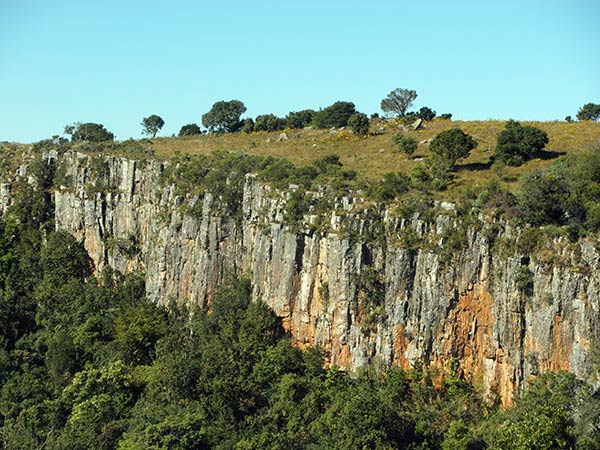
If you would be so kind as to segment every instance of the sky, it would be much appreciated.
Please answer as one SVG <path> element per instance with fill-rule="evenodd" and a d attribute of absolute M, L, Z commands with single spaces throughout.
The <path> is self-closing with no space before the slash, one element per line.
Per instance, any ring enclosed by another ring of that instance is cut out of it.
<path fill-rule="evenodd" d="M 285 116 L 289 111 L 323 108 L 339 100 L 355 102 L 357 110 L 370 114 L 380 112 L 380 101 L 394 88 L 414 89 L 419 93 L 413 108 L 427 106 L 461 120 L 509 119 L 524 120 L 562 120 L 587 102 L 600 103 L 600 4 L 599 0 L 493 1 L 311 1 L 135 1 L 0 0 L 0 141 L 34 142 L 63 132 L 65 125 L 77 122 L 103 123 L 119 140 L 141 136 L 141 118 L 158 113 L 166 122 L 160 136 L 176 134 L 183 124 L 199 123 L 215 101 L 237 99 L 245 103 L 248 117 L 270 113 Z"/>

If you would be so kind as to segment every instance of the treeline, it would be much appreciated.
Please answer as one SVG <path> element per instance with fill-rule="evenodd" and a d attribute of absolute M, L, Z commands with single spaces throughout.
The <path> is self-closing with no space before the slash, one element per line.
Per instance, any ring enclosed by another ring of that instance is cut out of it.
<path fill-rule="evenodd" d="M 262 301 L 252 302 L 249 282 L 234 279 L 222 285 L 211 303 L 210 312 L 152 305 L 146 302 L 143 277 L 135 274 L 124 276 L 109 269 L 94 278 L 92 264 L 83 246 L 66 232 L 53 232 L 51 203 L 43 189 L 51 174 L 52 166 L 38 174 L 41 190 L 24 183 L 15 187 L 15 205 L 0 221 L 0 437 L 3 448 L 12 449 L 368 449 L 599 449 L 600 420 L 597 391 L 568 372 L 540 376 L 511 410 L 503 411 L 492 402 L 483 402 L 477 390 L 460 378 L 456 360 L 440 373 L 418 366 L 406 371 L 395 368 L 382 372 L 370 369 L 353 376 L 332 367 L 324 370 L 323 356 L 317 349 L 301 350 L 292 346 L 279 320 Z M 333 160 L 323 166 L 337 166 Z"/>

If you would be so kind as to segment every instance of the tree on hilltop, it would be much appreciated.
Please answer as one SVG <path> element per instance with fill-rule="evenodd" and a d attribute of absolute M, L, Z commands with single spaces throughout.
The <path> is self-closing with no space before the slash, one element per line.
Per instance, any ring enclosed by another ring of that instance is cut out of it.
<path fill-rule="evenodd" d="M 505 129 L 498 133 L 495 157 L 507 165 L 518 166 L 530 159 L 538 151 L 542 150 L 549 141 L 547 135 L 543 130 L 530 126 L 522 126 L 518 121 L 510 120 L 506 123 Z"/>
<path fill-rule="evenodd" d="M 213 104 L 211 110 L 202 116 L 202 125 L 212 132 L 220 133 L 237 131 L 241 128 L 242 124 L 240 117 L 246 110 L 244 103 L 238 100 L 231 100 L 229 101 L 219 101 Z"/>
<path fill-rule="evenodd" d="M 430 149 L 434 156 L 434 165 L 444 171 L 452 171 L 458 159 L 462 159 L 468 157 L 471 150 L 475 148 L 477 144 L 473 137 L 465 133 L 459 128 L 454 128 L 439 133 L 433 140 L 430 145 Z"/>
<path fill-rule="evenodd" d="M 391 91 L 381 102 L 380 107 L 383 112 L 389 115 L 394 115 L 398 117 L 402 117 L 405 116 L 408 109 L 417 97 L 416 91 L 407 89 L 398 88 Z"/>
<path fill-rule="evenodd" d="M 350 117 L 356 112 L 354 102 L 338 101 L 331 105 L 315 113 L 313 119 L 314 125 L 318 128 L 323 128 L 342 127 L 347 125 Z"/>
<path fill-rule="evenodd" d="M 102 124 L 92 123 L 74 123 L 74 124 L 66 126 L 64 132 L 67 134 L 71 135 L 71 140 L 74 142 L 88 141 L 89 142 L 97 142 L 114 141 L 114 134 L 105 129 L 105 128 Z"/>
<path fill-rule="evenodd" d="M 576 116 L 578 120 L 587 120 L 598 121 L 600 118 L 600 104 L 588 103 L 581 107 Z"/>
<path fill-rule="evenodd" d="M 155 137 L 158 132 L 163 127 L 165 122 L 160 116 L 156 115 L 151 115 L 151 116 L 144 118 L 141 123 L 143 129 L 142 133 L 150 136 Z"/>
<path fill-rule="evenodd" d="M 196 124 L 191 123 L 193 124 L 189 124 L 182 126 L 179 132 L 179 137 L 197 135 L 202 134 L 200 127 Z"/>

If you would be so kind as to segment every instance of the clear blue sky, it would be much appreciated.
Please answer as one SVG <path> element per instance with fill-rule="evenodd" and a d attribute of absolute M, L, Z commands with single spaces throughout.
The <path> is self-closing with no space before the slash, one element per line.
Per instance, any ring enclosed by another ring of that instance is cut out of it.
<path fill-rule="evenodd" d="M 142 117 L 157 113 L 167 122 L 161 135 L 177 133 L 182 124 L 198 123 L 216 100 L 240 99 L 247 105 L 249 117 L 264 113 L 284 115 L 291 110 L 324 107 L 338 100 L 352 101 L 365 113 L 379 112 L 379 101 L 395 87 L 417 90 L 416 107 L 429 106 L 440 113 L 450 112 L 458 119 L 487 119 L 552 120 L 575 114 L 584 102 L 600 103 L 600 4 L 599 0 L 493 1 L 301 1 L 297 2 L 277 1 L 62 1 L 0 0 L 0 140 L 32 142 L 61 133 L 65 125 L 77 121 L 102 123 L 120 139 L 140 136 Z"/>

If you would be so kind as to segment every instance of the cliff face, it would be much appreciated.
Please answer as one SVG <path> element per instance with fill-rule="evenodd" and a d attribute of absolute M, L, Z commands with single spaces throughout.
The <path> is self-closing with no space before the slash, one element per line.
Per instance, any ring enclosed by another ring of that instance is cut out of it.
<path fill-rule="evenodd" d="M 148 296 L 152 302 L 207 305 L 218 283 L 229 273 L 251 277 L 255 297 L 266 301 L 284 321 L 295 342 L 301 346 L 320 346 L 331 364 L 354 369 L 368 364 L 412 366 L 420 362 L 446 371 L 455 369 L 488 393 L 496 394 L 508 405 L 514 393 L 533 376 L 544 371 L 567 369 L 586 379 L 591 375 L 591 351 L 600 338 L 600 258 L 594 243 L 585 240 L 573 245 L 560 239 L 546 239 L 538 256 L 531 256 L 508 244 L 524 238 L 519 231 L 487 217 L 479 217 L 477 224 L 465 224 L 450 205 L 443 205 L 432 220 L 399 219 L 387 211 L 370 211 L 357 198 L 342 198 L 326 218 L 328 232 L 311 232 L 306 224 L 315 218 L 306 215 L 304 227 L 283 223 L 286 194 L 262 184 L 248 175 L 243 188 L 242 219 L 222 213 L 210 193 L 194 199 L 177 196 L 173 186 L 160 186 L 159 179 L 164 166 L 158 162 L 143 163 L 110 156 L 94 160 L 82 154 L 66 153 L 60 164 L 65 185 L 54 192 L 56 227 L 70 232 L 84 242 L 97 270 L 109 265 L 121 271 L 143 270 L 146 274 Z M 448 252 L 452 231 L 463 229 L 462 240 Z M 101 177 L 91 167 L 102 164 Z M 193 215 L 183 206 L 195 205 Z M 10 189 L 3 185 L 2 194 L 9 195 Z"/>

